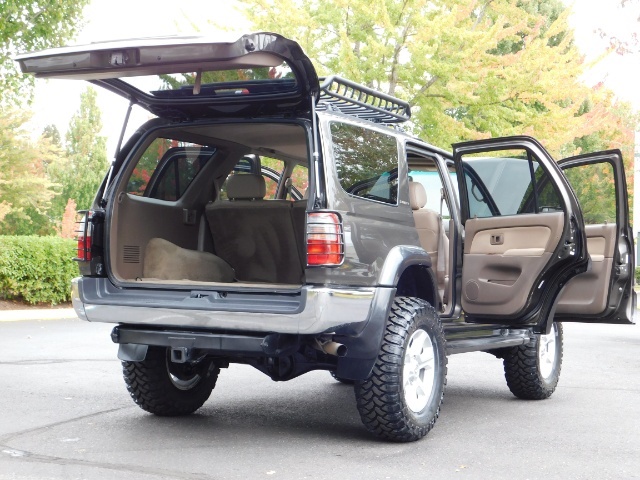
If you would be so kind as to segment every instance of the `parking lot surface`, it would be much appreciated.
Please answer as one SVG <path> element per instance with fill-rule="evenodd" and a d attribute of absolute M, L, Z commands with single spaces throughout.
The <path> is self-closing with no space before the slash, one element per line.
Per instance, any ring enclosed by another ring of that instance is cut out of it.
<path fill-rule="evenodd" d="M 108 339 L 111 326 L 66 319 L 56 320 L 0 322 L 0 479 L 304 479 L 405 479 L 426 478 L 559 479 L 640 479 L 640 327 L 566 324 L 564 363 L 559 387 L 549 401 L 521 401 L 510 395 L 503 377 L 501 361 L 481 352 L 450 357 L 448 382 L 443 409 L 435 428 L 424 440 L 409 444 L 392 444 L 379 441 L 367 434 L 359 419 L 352 389 L 333 380 L 327 372 L 313 372 L 287 383 L 275 383 L 250 367 L 235 365 L 223 371 L 209 401 L 195 415 L 181 418 L 158 418 L 139 409 L 128 396 L 121 375 L 116 346 Z"/>

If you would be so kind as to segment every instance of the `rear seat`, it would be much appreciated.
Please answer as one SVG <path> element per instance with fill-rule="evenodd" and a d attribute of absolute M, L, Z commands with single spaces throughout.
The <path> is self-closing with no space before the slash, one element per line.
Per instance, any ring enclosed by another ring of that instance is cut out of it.
<path fill-rule="evenodd" d="M 229 200 L 219 200 L 208 205 L 205 211 L 213 239 L 216 254 L 233 266 L 238 281 L 298 284 L 303 280 L 303 270 L 296 240 L 297 236 L 293 226 L 291 201 L 283 200 L 265 200 L 266 187 L 263 176 L 254 174 L 236 174 L 227 178 L 227 195 Z"/>

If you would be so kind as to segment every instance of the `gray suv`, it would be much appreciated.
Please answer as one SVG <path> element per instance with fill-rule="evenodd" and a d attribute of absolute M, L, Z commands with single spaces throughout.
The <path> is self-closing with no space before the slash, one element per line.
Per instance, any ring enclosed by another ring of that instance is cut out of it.
<path fill-rule="evenodd" d="M 40 77 L 89 80 L 153 114 L 119 149 L 89 211 L 84 212 L 78 244 L 79 277 L 73 281 L 73 304 L 81 320 L 113 323 L 112 340 L 118 344 L 127 390 L 140 408 L 157 415 L 185 415 L 196 411 L 209 398 L 221 370 L 233 363 L 249 364 L 279 382 L 316 370 L 326 370 L 339 381 L 353 385 L 358 409 L 365 427 L 374 434 L 392 441 L 414 441 L 426 435 L 438 417 L 445 389 L 448 355 L 474 351 L 487 352 L 503 359 L 508 388 L 520 399 L 545 399 L 557 388 L 562 358 L 563 322 L 634 323 L 635 295 L 633 288 L 634 250 L 621 152 L 599 152 L 556 162 L 535 139 L 525 136 L 460 143 L 447 152 L 403 132 L 399 126 L 411 117 L 408 103 L 338 77 L 321 79 L 297 43 L 272 33 L 256 33 L 227 43 L 202 39 L 150 39 L 49 50 L 18 57 L 22 70 Z"/>

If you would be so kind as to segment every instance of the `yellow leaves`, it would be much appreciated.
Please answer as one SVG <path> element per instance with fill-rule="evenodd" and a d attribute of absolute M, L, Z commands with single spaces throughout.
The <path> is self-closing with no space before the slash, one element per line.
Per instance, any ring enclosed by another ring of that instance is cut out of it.
<path fill-rule="evenodd" d="M 24 211 L 29 208 L 40 213 L 44 212 L 48 207 L 53 196 L 52 185 L 45 177 L 45 165 L 51 158 L 47 142 L 32 142 L 24 126 L 30 116 L 23 111 L 11 110 L 0 111 L 0 231 L 6 231 L 2 224 L 8 215 L 12 214 L 14 218 L 28 218 Z"/>
<path fill-rule="evenodd" d="M 11 204 L 5 201 L 1 201 L 0 204 L 0 224 L 1 224 L 6 215 L 11 211 Z"/>
<path fill-rule="evenodd" d="M 561 11 L 555 19 L 546 17 L 528 3 L 508 0 L 249 0 L 242 0 L 257 29 L 278 31 L 299 41 L 322 74 L 336 73 L 398 95 L 411 102 L 416 133 L 445 148 L 455 141 L 523 133 L 537 136 L 556 156 L 578 137 L 604 131 L 622 142 L 624 126 L 620 116 L 612 112 L 612 98 L 599 91 L 594 92 L 579 81 L 584 69 L 583 59 L 573 43 L 573 35 L 567 23 L 568 11 Z M 589 97 L 595 107 L 583 116 L 580 108 Z M 561 4 L 553 4 L 548 11 L 562 10 Z"/>

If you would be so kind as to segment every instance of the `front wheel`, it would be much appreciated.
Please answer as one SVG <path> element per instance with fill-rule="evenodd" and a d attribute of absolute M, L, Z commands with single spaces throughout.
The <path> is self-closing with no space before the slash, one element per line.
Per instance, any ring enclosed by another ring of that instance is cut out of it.
<path fill-rule="evenodd" d="M 399 297 L 394 300 L 386 326 L 380 350 L 372 371 L 367 379 L 355 383 L 355 392 L 359 413 L 366 428 L 374 434 L 388 440 L 402 442 L 415 441 L 425 436 L 433 427 L 438 417 L 445 390 L 447 362 L 444 332 L 435 310 L 432 306 L 420 299 L 407 297 Z"/>
<path fill-rule="evenodd" d="M 528 344 L 506 349 L 503 358 L 505 375 L 509 389 L 516 397 L 529 400 L 537 400 L 549 398 L 553 393 L 559 381 L 563 355 L 563 331 L 562 324 L 554 322 L 551 331 L 548 335 L 538 335 Z"/>
<path fill-rule="evenodd" d="M 209 360 L 205 359 L 195 363 L 175 363 L 170 361 L 170 352 L 168 348 L 149 346 L 145 361 L 137 362 L 122 361 L 123 375 L 129 393 L 132 398 L 142 409 L 159 416 L 175 416 L 191 414 L 201 407 L 209 397 L 216 383 L 220 369 Z"/>

